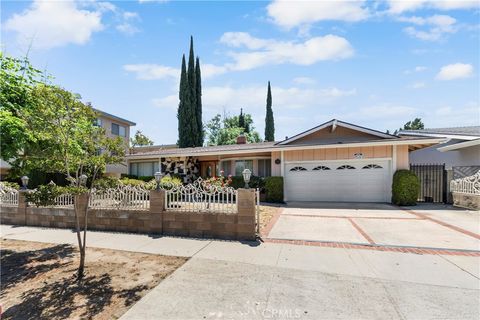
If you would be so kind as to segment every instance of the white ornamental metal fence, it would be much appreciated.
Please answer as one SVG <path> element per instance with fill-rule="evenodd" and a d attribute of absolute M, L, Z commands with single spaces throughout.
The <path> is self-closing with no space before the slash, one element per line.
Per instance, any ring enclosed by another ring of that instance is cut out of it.
<path fill-rule="evenodd" d="M 115 188 L 103 189 L 92 189 L 89 201 L 89 208 L 94 209 L 111 209 L 134 210 L 148 210 L 150 207 L 150 199 L 149 195 L 150 191 L 138 186 L 121 185 Z"/>
<path fill-rule="evenodd" d="M 165 206 L 167 211 L 194 212 L 203 212 L 222 213 L 233 214 L 237 213 L 237 191 L 232 187 L 217 185 L 204 181 L 200 178 L 190 184 L 178 186 L 174 186 L 170 189 L 165 191 Z"/>
<path fill-rule="evenodd" d="M 11 206 L 17 206 L 18 204 L 19 191 L 0 182 L 0 205 Z"/>
<path fill-rule="evenodd" d="M 480 172 L 479 170 L 476 174 L 464 178 L 452 180 L 450 184 L 450 190 L 451 192 L 455 192 L 471 194 L 479 194 L 480 196 Z"/>
<path fill-rule="evenodd" d="M 57 207 L 74 207 L 74 196 L 71 194 L 63 194 L 61 195 L 56 197 L 54 201 L 54 206 Z"/>

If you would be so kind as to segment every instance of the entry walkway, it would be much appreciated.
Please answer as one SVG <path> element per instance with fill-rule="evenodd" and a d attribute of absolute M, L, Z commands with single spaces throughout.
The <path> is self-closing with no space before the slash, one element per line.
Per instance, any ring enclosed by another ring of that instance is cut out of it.
<path fill-rule="evenodd" d="M 396 319 L 430 319 L 437 318 L 460 319 L 478 319 L 480 315 L 478 300 L 480 293 L 480 257 L 419 254 L 348 249 L 252 242 L 246 243 L 210 240 L 201 240 L 89 231 L 87 246 L 191 257 L 191 259 L 138 302 L 124 315 L 122 319 L 311 319 L 348 319 L 357 318 Z M 69 230 L 7 226 L 1 225 L 2 238 L 53 243 L 76 243 L 75 233 Z"/>

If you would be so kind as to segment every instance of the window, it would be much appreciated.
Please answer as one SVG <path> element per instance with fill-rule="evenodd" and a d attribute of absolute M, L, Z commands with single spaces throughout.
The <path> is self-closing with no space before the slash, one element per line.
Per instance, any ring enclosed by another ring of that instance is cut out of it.
<path fill-rule="evenodd" d="M 137 163 L 130 163 L 130 170 L 129 174 L 131 175 L 135 175 L 139 177 L 142 176 L 153 176 L 155 172 L 159 171 L 159 163 L 157 162 L 139 162 Z"/>
<path fill-rule="evenodd" d="M 117 125 L 119 124 L 112 123 L 111 128 L 111 132 L 112 134 L 124 137 L 126 136 L 126 128 L 123 126 Z"/>
<path fill-rule="evenodd" d="M 258 162 L 258 176 L 263 177 L 267 177 L 271 176 L 271 159 L 259 159 Z"/>
<path fill-rule="evenodd" d="M 227 160 L 229 161 L 223 161 L 220 163 L 220 167 L 219 169 L 224 172 L 223 174 L 224 176 L 228 176 L 228 175 L 232 174 L 232 168 L 231 161 Z M 218 174 L 220 175 L 220 171 Z"/>
<path fill-rule="evenodd" d="M 329 170 L 332 170 L 328 167 L 324 166 L 318 166 L 314 168 L 313 167 L 313 171 Z"/>
<path fill-rule="evenodd" d="M 343 165 L 339 167 L 338 166 L 337 170 L 342 170 L 346 169 L 350 170 L 351 169 L 355 169 L 355 167 L 348 165 Z"/>
<path fill-rule="evenodd" d="M 365 166 L 361 169 L 377 169 L 384 168 L 376 164 L 370 164 Z"/>
<path fill-rule="evenodd" d="M 98 118 L 97 117 L 94 121 L 94 126 L 101 127 L 102 127 L 103 122 L 102 119 Z"/>
<path fill-rule="evenodd" d="M 297 166 L 292 168 L 288 171 L 291 171 L 296 172 L 301 171 L 307 171 L 307 169 L 303 167 Z"/>
<path fill-rule="evenodd" d="M 235 161 L 235 175 L 238 176 L 242 176 L 242 174 L 243 170 L 247 168 L 253 172 L 253 160 L 239 160 Z"/>

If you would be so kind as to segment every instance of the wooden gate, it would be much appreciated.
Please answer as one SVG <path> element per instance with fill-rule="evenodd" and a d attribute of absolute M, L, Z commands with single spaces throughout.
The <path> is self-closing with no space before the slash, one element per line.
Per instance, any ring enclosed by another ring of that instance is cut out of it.
<path fill-rule="evenodd" d="M 443 203 L 447 200 L 446 193 L 446 177 L 445 164 L 411 164 L 409 169 L 416 174 L 420 181 L 420 190 L 418 198 L 418 202 L 430 202 Z"/>

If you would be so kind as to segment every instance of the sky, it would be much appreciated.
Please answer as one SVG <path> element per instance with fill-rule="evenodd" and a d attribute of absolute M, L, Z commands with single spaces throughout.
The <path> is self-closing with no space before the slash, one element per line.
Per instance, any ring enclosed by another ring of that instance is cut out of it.
<path fill-rule="evenodd" d="M 1 48 L 6 54 L 18 57 L 28 54 L 31 61 L 37 68 L 47 71 L 55 77 L 54 83 L 81 95 L 84 102 L 91 102 L 94 107 L 138 123 L 134 130 L 140 130 L 158 144 L 176 143 L 177 139 L 178 86 L 182 53 L 188 54 L 190 35 L 194 38 L 195 55 L 200 58 L 203 90 L 203 119 L 206 123 L 216 114 L 238 115 L 240 108 L 253 116 L 255 127 L 263 137 L 264 130 L 267 83 L 271 81 L 276 140 L 281 140 L 335 118 L 382 131 L 396 129 L 416 117 L 420 117 L 428 128 L 474 125 L 480 125 L 480 1 L 413 0 L 409 1 L 207 1 L 203 2 L 142 0 L 138 1 L 7 1 L 1 2 Z"/>

